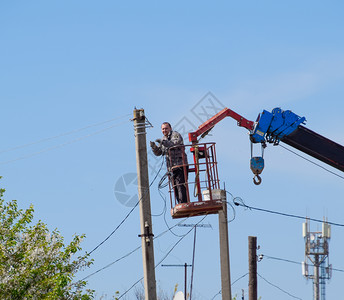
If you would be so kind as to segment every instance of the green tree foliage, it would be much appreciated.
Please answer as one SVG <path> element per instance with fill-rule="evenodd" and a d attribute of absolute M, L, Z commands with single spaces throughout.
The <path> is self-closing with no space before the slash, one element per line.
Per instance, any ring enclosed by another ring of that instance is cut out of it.
<path fill-rule="evenodd" d="M 45 224 L 40 221 L 36 224 L 32 225 L 34 210 L 32 204 L 28 209 L 24 210 L 18 208 L 17 201 L 13 200 L 7 203 L 2 199 L 5 189 L 0 189 L 0 299 L 71 299 L 75 300 L 80 299 L 85 300 L 94 298 L 94 290 L 85 290 L 86 285 L 86 281 L 73 281 L 77 272 L 89 266 L 93 262 L 88 259 L 87 254 L 74 258 L 81 249 L 80 244 L 85 235 L 75 236 L 71 242 L 65 246 L 62 235 L 56 230 L 50 232 Z"/>

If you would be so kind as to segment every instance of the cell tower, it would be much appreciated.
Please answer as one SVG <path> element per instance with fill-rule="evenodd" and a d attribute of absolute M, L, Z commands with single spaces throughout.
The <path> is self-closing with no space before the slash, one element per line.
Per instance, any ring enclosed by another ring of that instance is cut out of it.
<path fill-rule="evenodd" d="M 322 226 L 322 231 L 310 232 L 310 225 L 309 220 L 310 219 L 306 218 L 306 222 L 303 223 L 303 235 L 305 242 L 305 260 L 302 264 L 302 275 L 308 279 L 313 279 L 313 290 L 314 300 L 325 300 L 325 280 L 329 280 L 332 276 L 332 266 L 329 262 L 329 241 L 331 237 L 331 226 L 326 222 L 328 221 L 323 221 Z M 309 265 L 313 265 L 313 273 L 309 272 Z"/>

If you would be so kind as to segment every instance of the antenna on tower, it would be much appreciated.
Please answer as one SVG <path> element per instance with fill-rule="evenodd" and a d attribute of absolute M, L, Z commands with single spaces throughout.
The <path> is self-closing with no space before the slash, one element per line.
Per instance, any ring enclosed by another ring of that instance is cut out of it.
<path fill-rule="evenodd" d="M 307 217 L 302 226 L 302 234 L 305 241 L 305 261 L 302 262 L 302 275 L 308 279 L 313 279 L 313 290 L 314 300 L 325 300 L 325 280 L 329 280 L 332 276 L 332 266 L 329 262 L 329 241 L 331 237 L 331 227 L 325 219 L 322 224 L 322 231 L 310 232 L 310 223 Z M 310 272 L 309 265 L 313 265 L 313 272 Z"/>

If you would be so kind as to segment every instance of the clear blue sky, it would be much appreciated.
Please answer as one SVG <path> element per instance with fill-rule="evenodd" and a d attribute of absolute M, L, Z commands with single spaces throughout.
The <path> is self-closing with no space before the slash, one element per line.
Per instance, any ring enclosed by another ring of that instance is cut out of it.
<path fill-rule="evenodd" d="M 200 125 L 201 108 L 211 115 L 208 92 L 218 100 L 217 105 L 231 108 L 251 120 L 255 120 L 259 112 L 280 106 L 307 118 L 307 127 L 339 143 L 344 144 L 342 129 L 344 85 L 343 1 L 121 1 L 63 1 L 2 1 L 0 5 L 0 85 L 1 119 L 0 174 L 3 178 L 1 185 L 7 189 L 5 199 L 17 199 L 22 208 L 34 203 L 36 218 L 45 221 L 51 229 L 58 228 L 68 241 L 74 233 L 87 235 L 82 249 L 90 251 L 112 232 L 130 211 L 130 205 L 123 205 L 115 195 L 116 183 L 136 172 L 136 162 L 133 124 L 130 120 L 134 107 L 143 108 L 154 127 L 147 131 L 147 140 L 153 140 L 161 136 L 160 124 L 166 120 L 173 124 Z M 329 173 L 280 147 L 269 146 L 264 155 L 266 165 L 261 186 L 253 185 L 249 167 L 250 147 L 246 130 L 238 127 L 232 119 L 221 121 L 206 140 L 217 142 L 220 178 L 230 192 L 252 206 L 321 219 L 325 216 L 332 222 L 344 223 L 343 179 Z M 304 259 L 304 244 L 300 220 L 236 208 L 234 221 L 229 224 L 232 281 L 248 273 L 247 240 L 249 235 L 258 236 L 259 253 L 300 262 Z M 220 291 L 218 220 L 213 214 L 202 221 L 213 228 L 200 228 L 197 232 L 194 285 L 194 299 L 209 300 Z M 122 294 L 143 275 L 141 251 L 139 251 L 89 278 L 89 287 L 96 289 L 99 296 L 119 290 Z M 137 208 L 111 238 L 93 253 L 95 265 L 80 276 L 86 276 L 123 256 L 139 246 L 139 212 Z M 264 258 L 258 265 L 259 274 L 278 287 L 301 299 L 312 299 L 312 284 L 302 277 L 299 265 Z M 151 192 L 154 234 L 162 233 L 178 222 L 163 214 L 164 203 L 154 182 Z M 158 265 L 156 272 L 158 286 L 171 293 L 176 283 L 183 290 L 184 277 L 183 268 L 165 268 Z M 165 260 L 163 264 L 191 264 L 194 234 L 188 234 Z M 344 269 L 342 255 L 344 230 L 340 227 L 333 227 L 330 245 L 330 260 L 334 268 Z M 169 231 L 155 242 L 156 263 L 162 259 L 179 238 Z M 264 299 L 293 299 L 288 295 L 259 278 L 259 295 Z M 326 287 L 328 299 L 336 299 L 342 292 L 343 272 L 333 272 L 332 280 Z M 233 295 L 247 292 L 248 280 L 247 275 L 232 286 Z M 174 234 L 184 235 L 190 228 L 174 228 Z M 135 195 L 136 185 L 129 184 L 125 193 Z M 199 217 L 185 221 L 190 224 L 200 222 Z M 150 167 L 158 162 L 150 156 Z M 313 230 L 319 229 L 319 225 L 311 223 Z M 155 172 L 150 169 L 150 181 Z M 127 299 L 134 299 L 131 292 Z"/>

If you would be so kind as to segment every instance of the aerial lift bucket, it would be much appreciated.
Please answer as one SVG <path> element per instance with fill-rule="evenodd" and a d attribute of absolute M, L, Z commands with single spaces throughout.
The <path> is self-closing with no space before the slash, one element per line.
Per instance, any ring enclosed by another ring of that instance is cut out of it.
<path fill-rule="evenodd" d="M 173 166 L 168 174 L 172 174 L 174 168 L 182 168 L 186 179 L 185 186 L 187 201 L 186 203 L 178 203 L 176 193 L 178 186 L 171 175 L 169 179 L 169 189 L 171 204 L 171 214 L 173 218 L 180 218 L 218 213 L 219 211 L 223 209 L 224 193 L 220 188 L 217 165 L 215 147 L 215 143 L 204 143 L 200 144 L 197 144 L 174 147 L 184 147 L 185 151 L 180 151 L 186 156 L 185 152 L 190 154 L 191 152 L 193 158 L 193 162 L 177 166 Z M 168 150 L 173 152 L 173 146 Z M 188 161 L 188 160 L 183 157 L 183 161 Z"/>

